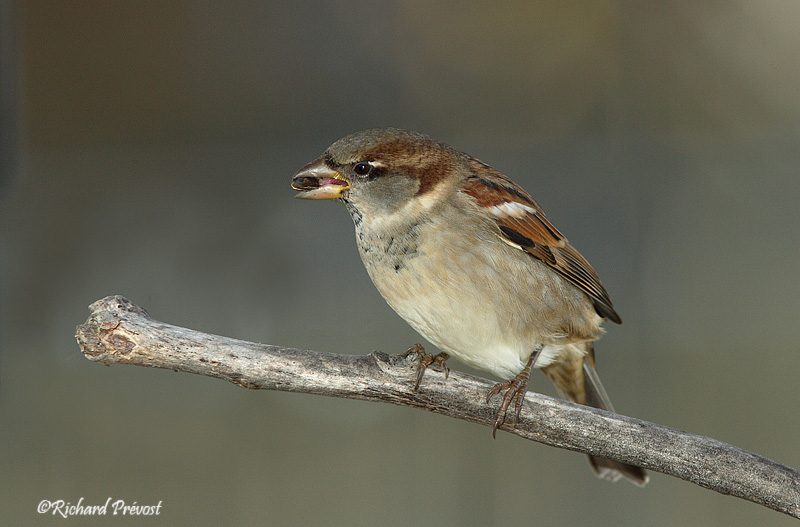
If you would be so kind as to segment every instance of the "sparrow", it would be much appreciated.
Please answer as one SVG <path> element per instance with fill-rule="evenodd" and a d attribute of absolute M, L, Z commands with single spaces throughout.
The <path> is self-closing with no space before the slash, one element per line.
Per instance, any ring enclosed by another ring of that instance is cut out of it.
<path fill-rule="evenodd" d="M 603 333 L 603 320 L 622 323 L 603 284 L 589 263 L 550 222 L 537 202 L 515 182 L 476 158 L 416 132 L 393 128 L 374 128 L 352 134 L 333 143 L 322 156 L 301 168 L 292 178 L 292 186 L 303 199 L 338 199 L 345 205 L 354 222 L 358 250 L 370 278 L 388 304 L 419 333 L 443 352 L 430 356 L 418 344 L 408 351 L 422 353 L 414 389 L 418 388 L 426 368 L 433 365 L 448 373 L 446 361 L 451 355 L 466 364 L 506 380 L 492 387 L 486 399 L 504 394 L 496 415 L 493 433 L 505 422 L 508 407 L 513 403 L 518 417 L 532 368 L 540 368 L 563 395 L 574 402 L 614 411 L 595 369 L 593 344 Z M 602 478 L 614 481 L 623 476 L 639 486 L 649 481 L 643 468 L 589 455 L 591 467 Z"/>

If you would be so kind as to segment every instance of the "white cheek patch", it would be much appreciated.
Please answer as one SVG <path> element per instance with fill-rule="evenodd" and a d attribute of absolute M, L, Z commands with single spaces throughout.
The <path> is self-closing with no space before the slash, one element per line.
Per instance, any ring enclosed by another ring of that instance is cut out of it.
<path fill-rule="evenodd" d="M 536 209 L 522 203 L 516 202 L 505 202 L 491 207 L 490 212 L 494 215 L 501 218 L 506 217 L 522 218 L 528 214 L 535 214 L 537 213 Z"/>
<path fill-rule="evenodd" d="M 365 214 L 365 220 L 368 215 L 371 228 L 380 229 L 390 229 L 408 224 L 409 219 L 413 219 L 418 218 L 425 214 L 434 206 L 446 199 L 446 194 L 449 190 L 448 186 L 440 182 L 434 187 L 423 194 L 408 200 L 401 206 L 392 212 L 384 214 Z"/>
<path fill-rule="evenodd" d="M 446 193 L 451 189 L 443 181 L 439 181 L 435 186 L 424 193 L 417 196 L 416 200 L 412 200 L 408 203 L 416 207 L 419 207 L 424 210 L 428 210 L 429 209 L 446 198 Z"/>

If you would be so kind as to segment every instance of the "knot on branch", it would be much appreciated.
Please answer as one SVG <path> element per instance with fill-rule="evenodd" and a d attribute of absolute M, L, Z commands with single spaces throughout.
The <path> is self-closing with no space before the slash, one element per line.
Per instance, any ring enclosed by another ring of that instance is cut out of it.
<path fill-rule="evenodd" d="M 107 364 L 115 362 L 106 358 L 111 354 L 118 354 L 127 355 L 135 348 L 136 344 L 126 332 L 119 330 L 121 322 L 126 321 L 133 317 L 149 320 L 153 320 L 147 311 L 119 295 L 106 297 L 93 303 L 89 306 L 91 313 L 86 322 L 76 327 L 76 339 L 84 355 L 89 359 Z"/>

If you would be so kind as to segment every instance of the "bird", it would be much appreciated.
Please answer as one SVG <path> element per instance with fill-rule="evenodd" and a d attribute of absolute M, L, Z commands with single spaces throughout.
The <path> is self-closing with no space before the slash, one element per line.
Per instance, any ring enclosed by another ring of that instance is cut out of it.
<path fill-rule="evenodd" d="M 292 178 L 291 187 L 299 192 L 295 197 L 314 200 L 337 199 L 345 205 L 354 223 L 359 254 L 371 280 L 390 307 L 441 352 L 431 356 L 418 344 L 407 352 L 421 354 L 414 390 L 418 389 L 428 366 L 448 373 L 447 359 L 452 358 L 502 379 L 487 393 L 487 403 L 502 392 L 492 434 L 506 422 L 507 412 L 513 402 L 518 419 L 532 368 L 541 369 L 563 396 L 577 403 L 614 411 L 595 370 L 594 343 L 603 333 L 603 321 L 622 322 L 595 270 L 550 221 L 532 196 L 508 177 L 474 157 L 421 133 L 387 126 L 359 131 L 334 142 L 320 157 L 302 167 Z M 592 455 L 589 464 L 600 478 L 615 481 L 622 476 L 642 487 L 649 479 L 643 468 Z"/>

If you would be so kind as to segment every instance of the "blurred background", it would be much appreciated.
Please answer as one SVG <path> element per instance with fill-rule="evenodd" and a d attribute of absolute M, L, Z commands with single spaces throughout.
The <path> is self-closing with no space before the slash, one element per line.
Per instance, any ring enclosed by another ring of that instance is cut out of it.
<path fill-rule="evenodd" d="M 101 504 L 109 497 L 142 504 L 164 503 L 158 518 L 113 518 L 114 525 L 588 525 L 795 525 L 787 516 L 656 473 L 646 489 L 595 480 L 582 455 L 541 445 L 418 410 L 306 395 L 250 391 L 213 379 L 153 369 L 101 366 L 84 359 L 74 340 L 75 326 L 87 319 L 89 303 L 111 294 L 122 294 L 165 322 L 252 341 L 341 353 L 400 352 L 421 339 L 381 300 L 358 260 L 350 217 L 337 202 L 298 202 L 288 184 L 293 173 L 341 136 L 363 128 L 390 125 L 419 130 L 474 155 L 517 180 L 539 200 L 551 219 L 595 266 L 623 319 L 596 346 L 599 370 L 618 412 L 716 438 L 795 467 L 800 466 L 800 360 L 797 327 L 800 310 L 800 61 L 800 3 L 793 1 L 706 3 L 609 1 L 444 3 L 340 1 L 208 3 L 52 2 L 32 0 L 0 3 L 2 110 L 0 210 L 2 272 L 0 346 L 0 510 L 8 525 L 61 524 L 35 511 L 42 499 Z M 530 389 L 555 395 L 544 375 L 536 374 Z"/>

